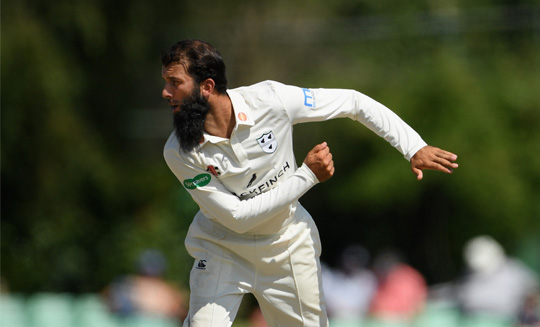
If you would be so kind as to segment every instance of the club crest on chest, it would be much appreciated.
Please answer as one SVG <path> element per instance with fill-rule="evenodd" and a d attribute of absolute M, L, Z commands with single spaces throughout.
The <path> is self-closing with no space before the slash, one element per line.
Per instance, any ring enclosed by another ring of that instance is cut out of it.
<path fill-rule="evenodd" d="M 277 140 L 274 135 L 272 131 L 265 133 L 260 137 L 256 139 L 259 144 L 265 153 L 272 153 L 276 151 L 278 144 Z"/>

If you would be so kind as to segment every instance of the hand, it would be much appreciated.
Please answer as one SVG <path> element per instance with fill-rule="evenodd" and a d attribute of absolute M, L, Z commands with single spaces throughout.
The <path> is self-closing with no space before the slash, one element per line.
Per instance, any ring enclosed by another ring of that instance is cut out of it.
<path fill-rule="evenodd" d="M 335 169 L 330 150 L 326 142 L 316 145 L 307 155 L 304 162 L 316 176 L 320 182 L 324 182 L 333 176 Z"/>
<path fill-rule="evenodd" d="M 413 172 L 417 177 L 417 180 L 421 180 L 423 177 L 422 169 L 428 169 L 441 171 L 447 173 L 452 173 L 454 169 L 458 168 L 458 164 L 453 161 L 457 161 L 457 155 L 441 149 L 428 145 L 419 150 L 411 159 L 411 168 Z"/>

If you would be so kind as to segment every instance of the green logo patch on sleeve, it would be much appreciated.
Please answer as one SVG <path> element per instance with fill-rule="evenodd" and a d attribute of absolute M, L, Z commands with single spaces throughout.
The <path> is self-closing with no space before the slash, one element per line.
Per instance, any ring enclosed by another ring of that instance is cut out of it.
<path fill-rule="evenodd" d="M 211 180 L 211 175 L 209 174 L 204 173 L 196 176 L 192 179 L 187 179 L 183 181 L 184 186 L 188 189 L 192 190 L 198 188 L 198 187 L 202 187 L 208 184 Z"/>

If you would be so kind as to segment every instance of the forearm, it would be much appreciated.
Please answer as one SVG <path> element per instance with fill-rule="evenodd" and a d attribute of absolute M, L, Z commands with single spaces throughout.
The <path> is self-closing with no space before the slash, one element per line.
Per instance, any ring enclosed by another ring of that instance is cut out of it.
<path fill-rule="evenodd" d="M 355 107 L 359 109 L 356 112 L 355 119 L 371 130 L 379 136 L 383 138 L 401 153 L 403 154 L 406 159 L 410 161 L 413 155 L 422 148 L 427 145 L 422 139 L 418 133 L 413 129 L 396 114 L 387 107 L 372 99 L 360 93 L 355 92 Z"/>
<path fill-rule="evenodd" d="M 262 224 L 288 208 L 292 203 L 296 201 L 319 181 L 306 165 L 302 165 L 294 174 L 271 190 L 262 193 L 249 199 L 241 200 L 237 197 L 229 193 L 215 193 L 208 197 L 201 197 L 196 200 L 200 207 L 203 214 L 237 233 L 244 233 Z"/>

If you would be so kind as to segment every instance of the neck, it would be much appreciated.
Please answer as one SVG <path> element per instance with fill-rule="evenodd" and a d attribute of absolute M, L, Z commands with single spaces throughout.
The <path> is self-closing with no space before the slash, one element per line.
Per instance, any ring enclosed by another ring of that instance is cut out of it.
<path fill-rule="evenodd" d="M 230 138 L 233 130 L 236 124 L 232 103 L 228 95 L 226 94 L 213 94 L 209 97 L 210 109 L 205 121 L 205 130 L 208 134 L 224 138 Z"/>

